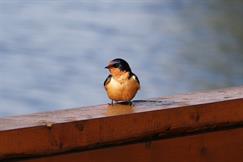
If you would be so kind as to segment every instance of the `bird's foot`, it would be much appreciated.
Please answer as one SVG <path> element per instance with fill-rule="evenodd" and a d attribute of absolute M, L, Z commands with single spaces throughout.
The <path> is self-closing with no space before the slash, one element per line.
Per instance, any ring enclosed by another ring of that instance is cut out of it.
<path fill-rule="evenodd" d="M 108 105 L 112 105 L 113 106 L 114 105 L 114 101 L 112 99 L 110 104 L 109 102 Z"/>
<path fill-rule="evenodd" d="M 128 101 L 128 104 L 131 106 L 133 106 L 133 102 L 132 101 Z"/>

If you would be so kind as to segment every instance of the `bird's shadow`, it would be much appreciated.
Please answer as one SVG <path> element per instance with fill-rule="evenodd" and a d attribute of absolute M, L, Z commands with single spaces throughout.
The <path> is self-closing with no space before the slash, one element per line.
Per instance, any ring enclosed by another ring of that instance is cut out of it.
<path fill-rule="evenodd" d="M 116 102 L 112 104 L 113 103 L 110 103 L 108 104 L 112 106 L 113 105 L 128 105 L 132 106 L 133 104 L 133 102 L 131 101 L 118 101 L 120 102 Z"/>
<path fill-rule="evenodd" d="M 141 107 L 147 107 L 162 106 L 169 106 L 174 104 L 177 102 L 166 100 L 134 100 L 131 102 L 125 102 L 123 101 L 111 104 L 108 104 L 107 109 L 106 115 L 110 116 L 115 115 L 119 115 L 132 113 L 136 111 L 136 106 Z"/>
<path fill-rule="evenodd" d="M 140 100 L 126 101 L 122 101 L 114 103 L 113 104 L 109 103 L 110 106 L 119 105 L 126 105 L 130 106 L 143 105 L 149 105 L 153 106 L 151 105 L 158 106 L 165 106 L 172 105 L 176 103 L 175 101 L 163 100 L 152 100 L 148 99 L 150 100 Z"/>

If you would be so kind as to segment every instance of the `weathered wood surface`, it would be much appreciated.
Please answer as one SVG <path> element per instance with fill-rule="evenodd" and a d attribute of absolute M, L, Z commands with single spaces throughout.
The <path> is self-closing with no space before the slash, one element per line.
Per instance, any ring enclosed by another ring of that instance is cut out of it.
<path fill-rule="evenodd" d="M 138 143 L 112 147 L 91 150 L 80 152 L 76 152 L 65 154 L 57 155 L 46 157 L 35 158 L 22 160 L 17 162 L 83 162 L 241 162 L 243 158 L 243 127 L 238 129 L 233 129 L 199 134 L 159 140 Z"/>
<path fill-rule="evenodd" d="M 5 159 L 19 157 L 27 157 L 42 156 L 57 153 L 61 153 L 80 150 L 94 149 L 109 145 L 115 146 L 117 144 L 139 141 L 143 141 L 143 139 L 158 140 L 164 142 L 171 139 L 162 139 L 165 138 L 170 138 L 174 136 L 186 136 L 181 138 L 187 138 L 186 134 L 219 129 L 242 127 L 243 121 L 243 87 L 232 88 L 173 96 L 141 101 L 135 101 L 133 106 L 117 104 L 113 106 L 105 105 L 72 109 L 28 115 L 12 117 L 0 118 L 0 159 Z M 172 151 L 174 145 L 168 145 L 170 149 L 166 151 Z M 129 144 L 127 147 L 134 146 Z"/>

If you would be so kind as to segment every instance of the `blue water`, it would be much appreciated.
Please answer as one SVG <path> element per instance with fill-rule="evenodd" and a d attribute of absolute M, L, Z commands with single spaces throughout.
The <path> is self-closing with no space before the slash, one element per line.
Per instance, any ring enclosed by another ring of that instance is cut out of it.
<path fill-rule="evenodd" d="M 239 0 L 206 0 L 202 1 L 188 0 L 161 0 L 140 1 L 94 0 L 90 2 L 71 0 L 32 1 L 28 0 L 0 0 L 0 116 L 24 114 L 29 113 L 100 104 L 109 102 L 103 88 L 103 82 L 108 74 L 104 67 L 110 59 L 120 57 L 126 59 L 130 64 L 133 70 L 138 76 L 143 87 L 135 99 L 143 99 L 194 91 L 242 85 L 243 81 L 243 9 L 243 2 Z"/>

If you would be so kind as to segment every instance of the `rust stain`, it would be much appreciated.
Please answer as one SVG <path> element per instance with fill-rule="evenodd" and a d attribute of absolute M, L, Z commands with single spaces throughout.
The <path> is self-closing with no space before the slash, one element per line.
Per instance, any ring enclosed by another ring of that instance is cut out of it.
<path fill-rule="evenodd" d="M 206 156 L 208 152 L 208 149 L 204 146 L 203 145 L 200 149 L 200 154 L 204 156 Z"/>
<path fill-rule="evenodd" d="M 197 111 L 193 112 L 192 113 L 190 116 L 191 119 L 196 122 L 199 122 L 200 118 L 200 113 Z"/>
<path fill-rule="evenodd" d="M 75 125 L 78 130 L 82 132 L 83 131 L 85 126 L 84 122 L 79 122 L 75 124 Z"/>

